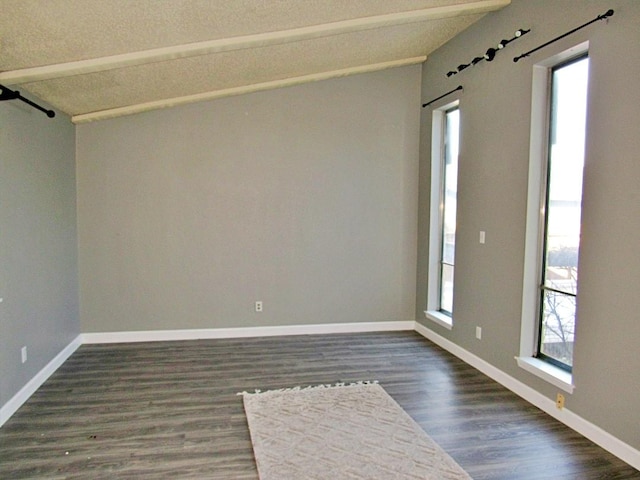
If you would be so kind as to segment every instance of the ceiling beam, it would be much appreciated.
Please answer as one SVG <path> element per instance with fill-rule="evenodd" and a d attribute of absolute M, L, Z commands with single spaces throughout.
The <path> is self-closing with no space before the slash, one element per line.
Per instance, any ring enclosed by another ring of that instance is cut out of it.
<path fill-rule="evenodd" d="M 422 63 L 426 60 L 427 56 L 422 56 L 349 68 L 277 80 L 219 90 L 149 102 L 72 116 L 71 120 L 75 124 L 83 123 L 139 113 L 153 110 L 226 97 L 245 94 L 297 85 L 335 78 L 405 66 L 413 65 Z"/>
<path fill-rule="evenodd" d="M 466 15 L 481 14 L 497 10 L 510 4 L 511 0 L 481 0 L 473 2 L 359 18 L 285 30 L 232 37 L 160 48 L 90 59 L 10 71 L 0 72 L 0 81 L 10 84 L 20 84 L 93 73 L 103 71 L 202 55 L 206 55 L 237 50 L 275 45 L 366 30 Z"/>

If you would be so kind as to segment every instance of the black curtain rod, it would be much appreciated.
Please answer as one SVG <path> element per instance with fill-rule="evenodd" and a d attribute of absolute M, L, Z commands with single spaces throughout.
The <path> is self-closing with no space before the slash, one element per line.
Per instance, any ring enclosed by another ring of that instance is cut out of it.
<path fill-rule="evenodd" d="M 446 75 L 448 77 L 458 74 L 467 68 L 475 65 L 484 60 L 489 62 L 493 61 L 497 53 L 504 48 L 510 43 L 531 31 L 530 29 L 520 29 L 516 31 L 511 39 L 504 39 L 499 42 L 496 48 L 490 47 L 483 56 L 478 56 L 473 59 L 467 64 L 461 64 L 454 70 L 449 71 Z"/>
<path fill-rule="evenodd" d="M 592 20 L 580 26 L 575 28 L 568 32 L 553 39 L 534 49 L 520 55 L 514 58 L 513 61 L 517 62 L 521 59 L 528 56 L 533 53 L 561 39 L 576 32 L 577 31 L 597 21 L 606 19 L 614 14 L 614 10 L 610 9 L 608 11 Z"/>
<path fill-rule="evenodd" d="M 0 101 L 12 100 L 16 99 L 20 100 L 41 111 L 45 113 L 49 118 L 53 118 L 55 116 L 55 112 L 52 110 L 48 110 L 41 106 L 22 96 L 19 91 L 14 91 L 0 84 Z"/>
<path fill-rule="evenodd" d="M 454 92 L 459 90 L 463 90 L 463 88 L 460 84 L 459 86 L 452 90 L 422 105 L 423 108 L 447 96 Z"/>
<path fill-rule="evenodd" d="M 456 92 L 459 90 L 463 90 L 462 85 L 458 85 L 457 87 L 452 90 L 451 91 L 439 96 L 438 98 L 435 98 L 429 102 L 425 103 L 422 104 L 422 108 L 427 107 L 425 106 L 430 105 L 434 102 L 436 102 L 442 98 L 447 97 L 445 96 L 450 95 L 454 92 Z"/>

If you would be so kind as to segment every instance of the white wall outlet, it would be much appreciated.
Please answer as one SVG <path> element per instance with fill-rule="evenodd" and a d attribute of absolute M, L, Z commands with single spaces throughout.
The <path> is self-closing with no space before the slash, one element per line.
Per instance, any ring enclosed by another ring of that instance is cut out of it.
<path fill-rule="evenodd" d="M 479 234 L 479 243 L 481 244 L 485 244 L 485 242 L 486 236 L 485 231 L 480 231 Z"/>
<path fill-rule="evenodd" d="M 482 337 L 482 327 L 478 326 L 476 326 L 476 338 L 480 340 Z"/>
<path fill-rule="evenodd" d="M 261 301 L 256 301 L 255 304 L 255 311 L 258 312 L 262 312 L 263 310 L 263 302 Z"/>
<path fill-rule="evenodd" d="M 26 363 L 27 359 L 27 347 L 25 346 L 24 345 L 21 349 L 21 360 L 23 364 Z"/>

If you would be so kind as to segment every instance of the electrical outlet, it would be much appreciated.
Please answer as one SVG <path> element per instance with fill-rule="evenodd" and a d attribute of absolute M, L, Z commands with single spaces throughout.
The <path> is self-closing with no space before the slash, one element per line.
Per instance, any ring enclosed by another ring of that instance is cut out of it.
<path fill-rule="evenodd" d="M 21 360 L 23 364 L 26 363 L 27 359 L 27 347 L 25 346 L 24 345 L 21 349 Z"/>
<path fill-rule="evenodd" d="M 556 407 L 559 409 L 563 409 L 565 405 L 565 398 L 563 394 L 559 393 L 558 392 L 556 399 Z"/>
<path fill-rule="evenodd" d="M 482 337 L 482 327 L 478 326 L 476 326 L 476 338 L 480 340 Z"/>
<path fill-rule="evenodd" d="M 255 304 L 255 311 L 258 312 L 262 312 L 263 310 L 263 302 L 261 301 L 256 301 Z"/>

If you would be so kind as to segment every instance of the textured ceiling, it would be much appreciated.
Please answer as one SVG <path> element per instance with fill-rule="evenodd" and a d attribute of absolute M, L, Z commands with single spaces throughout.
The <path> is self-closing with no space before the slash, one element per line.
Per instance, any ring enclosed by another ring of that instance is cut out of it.
<path fill-rule="evenodd" d="M 0 83 L 32 93 L 70 115 L 76 123 L 207 99 L 421 62 L 431 52 L 489 12 L 507 6 L 509 0 L 14 0 L 0 0 Z"/>

